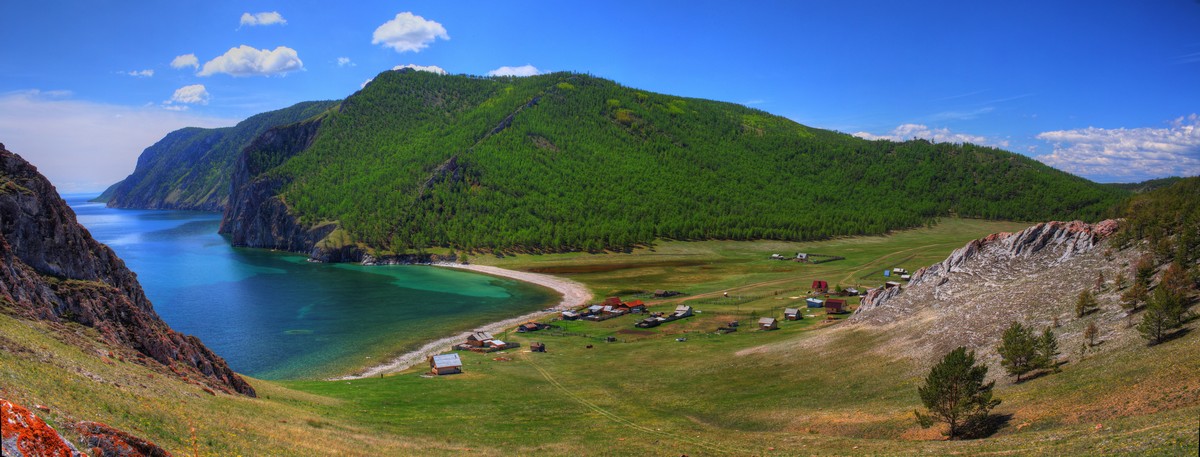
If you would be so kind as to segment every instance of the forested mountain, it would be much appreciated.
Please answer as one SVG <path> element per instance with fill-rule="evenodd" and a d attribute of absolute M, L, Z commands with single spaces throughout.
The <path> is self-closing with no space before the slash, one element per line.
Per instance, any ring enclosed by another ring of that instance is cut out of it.
<path fill-rule="evenodd" d="M 523 78 L 452 76 L 404 70 L 381 73 L 372 83 L 317 119 L 268 131 L 246 149 L 235 172 L 233 197 L 222 228 L 237 244 L 305 251 L 314 247 L 401 253 L 438 245 L 470 250 L 591 250 L 626 247 L 659 239 L 810 239 L 873 233 L 920 225 L 940 216 L 1033 220 L 1076 218 L 1093 220 L 1129 192 L 1092 183 L 1016 154 L 982 146 L 869 140 L 800 125 L 787 119 L 741 105 L 650 93 L 584 74 L 556 73 Z"/>
<path fill-rule="evenodd" d="M 287 108 L 253 116 L 232 127 L 211 129 L 199 128 L 185 128 L 172 132 L 143 152 L 133 173 L 124 180 L 110 187 L 94 201 L 108 202 L 109 207 L 157 209 L 187 209 L 213 211 L 222 211 L 227 203 L 230 187 L 229 179 L 238 154 L 254 138 L 269 128 L 296 122 L 312 117 L 334 105 L 336 101 L 302 102 Z"/>

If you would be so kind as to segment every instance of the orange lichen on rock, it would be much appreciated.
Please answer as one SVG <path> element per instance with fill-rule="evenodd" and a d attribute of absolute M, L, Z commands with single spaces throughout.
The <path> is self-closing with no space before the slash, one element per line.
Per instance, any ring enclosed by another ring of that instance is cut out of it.
<path fill-rule="evenodd" d="M 60 434 L 26 408 L 0 398 L 0 425 L 2 440 L 3 456 L 22 457 L 42 456 L 51 457 L 83 457 L 83 455 L 68 442 L 62 438 Z"/>

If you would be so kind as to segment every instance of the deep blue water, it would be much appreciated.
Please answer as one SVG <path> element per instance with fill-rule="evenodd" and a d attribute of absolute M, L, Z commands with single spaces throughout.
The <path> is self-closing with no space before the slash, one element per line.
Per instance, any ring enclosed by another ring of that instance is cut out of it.
<path fill-rule="evenodd" d="M 94 195 L 69 195 L 64 197 L 95 239 L 112 247 L 135 273 L 159 315 L 177 331 L 198 336 L 208 347 L 226 359 L 235 371 L 266 379 L 314 378 L 339 374 L 421 345 L 429 340 L 545 307 L 558 298 L 549 290 L 508 279 L 426 266 L 374 266 L 309 263 L 304 256 L 259 249 L 232 248 L 227 239 L 217 234 L 220 214 L 185 211 L 111 209 L 86 200 Z"/>

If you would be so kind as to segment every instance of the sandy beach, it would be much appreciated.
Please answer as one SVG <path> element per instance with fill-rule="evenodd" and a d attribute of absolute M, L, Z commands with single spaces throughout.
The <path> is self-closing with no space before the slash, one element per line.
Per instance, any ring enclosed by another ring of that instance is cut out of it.
<path fill-rule="evenodd" d="M 589 302 L 594 297 L 584 285 L 575 281 L 548 275 L 503 269 L 493 266 L 450 263 L 435 263 L 435 267 L 462 269 L 491 275 L 519 280 L 549 288 L 561 294 L 563 298 L 553 308 L 503 320 L 483 326 L 475 330 L 497 333 L 527 321 L 541 318 L 559 311 L 583 305 Z M 428 356 L 448 352 L 451 345 L 463 341 L 472 332 L 464 332 L 459 334 L 431 341 L 418 349 L 399 356 L 383 364 L 374 366 L 352 375 L 334 378 L 338 380 L 358 379 L 397 372 L 425 362 Z"/>

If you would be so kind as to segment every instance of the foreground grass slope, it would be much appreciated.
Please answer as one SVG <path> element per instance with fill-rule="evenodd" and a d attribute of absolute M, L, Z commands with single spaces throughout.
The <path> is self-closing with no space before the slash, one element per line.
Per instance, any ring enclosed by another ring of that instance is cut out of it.
<path fill-rule="evenodd" d="M 1021 224 L 955 219 L 927 228 L 878 237 L 845 238 L 822 243 L 733 242 L 669 243 L 627 254 L 568 254 L 479 257 L 471 261 L 524 269 L 559 269 L 556 273 L 584 282 L 600 295 L 666 288 L 689 293 L 673 300 L 654 302 L 653 310 L 670 309 L 681 299 L 702 313 L 649 330 L 634 329 L 632 318 L 564 324 L 562 331 L 502 335 L 505 340 L 546 342 L 548 353 L 464 354 L 465 374 L 435 378 L 420 377 L 420 368 L 396 375 L 351 381 L 255 382 L 260 399 L 207 394 L 196 387 L 96 351 L 63 344 L 60 339 L 91 341 L 89 332 L 76 326 L 53 327 L 0 317 L 0 395 L 18 402 L 49 405 L 52 425 L 83 419 L 104 421 L 150 439 L 179 455 L 381 455 L 451 454 L 494 455 L 900 455 L 925 454 L 1013 455 L 1196 455 L 1195 418 L 1200 412 L 1200 362 L 1196 358 L 1200 334 L 1194 331 L 1162 345 L 1147 348 L 1134 334 L 1121 333 L 1080 359 L 1071 354 L 1063 371 L 1016 385 L 1001 379 L 996 394 L 1005 402 L 994 412 L 1012 416 L 996 435 L 983 440 L 940 442 L 935 431 L 917 428 L 910 412 L 919 405 L 915 389 L 928 367 L 902 354 L 880 354 L 871 350 L 886 343 L 884 333 L 853 329 L 839 319 L 826 324 L 821 310 L 802 322 L 784 322 L 779 331 L 759 332 L 747 327 L 730 335 L 710 333 L 729 320 L 778 314 L 817 279 L 844 284 L 874 285 L 883 281 L 882 269 L 898 266 L 911 269 L 940 260 L 967 241 L 993 232 L 1021 229 Z M 811 266 L 765 259 L 771 253 L 792 251 L 840 254 L 848 259 Z M 682 257 L 695 264 L 663 264 Z"/>

